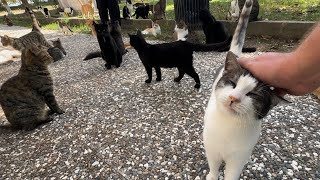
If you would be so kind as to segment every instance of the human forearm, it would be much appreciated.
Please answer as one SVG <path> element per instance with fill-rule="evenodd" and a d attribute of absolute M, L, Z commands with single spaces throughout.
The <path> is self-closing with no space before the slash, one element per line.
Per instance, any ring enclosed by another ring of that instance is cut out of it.
<path fill-rule="evenodd" d="M 295 87 L 301 89 L 301 93 L 310 89 L 314 89 L 320 86 L 320 53 L 319 49 L 320 45 L 320 23 L 318 23 L 313 30 L 303 41 L 298 47 L 297 49 L 290 53 L 290 58 L 287 59 L 288 70 L 288 75 L 295 85 L 300 87 Z"/>

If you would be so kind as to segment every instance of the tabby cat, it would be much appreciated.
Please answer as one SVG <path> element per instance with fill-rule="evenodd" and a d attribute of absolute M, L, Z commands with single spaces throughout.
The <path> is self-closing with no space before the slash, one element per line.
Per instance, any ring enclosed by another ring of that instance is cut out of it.
<path fill-rule="evenodd" d="M 53 46 L 44 38 L 43 34 L 37 31 L 33 31 L 19 38 L 13 38 L 6 35 L 5 34 L 2 38 L 1 36 L 1 42 L 3 45 L 4 46 L 11 46 L 15 49 L 21 51 L 25 48 L 31 44 L 42 45 L 46 47 L 48 48 L 46 49 L 53 48 L 58 48 L 65 56 L 66 54 L 66 52 L 61 43 L 60 39 L 58 37 L 58 40 L 53 41 L 52 40 Z"/>
<path fill-rule="evenodd" d="M 73 35 L 73 31 L 71 29 L 67 24 L 62 22 L 58 20 L 57 22 L 59 29 L 59 31 L 63 33 L 65 35 Z"/>
<path fill-rule="evenodd" d="M 247 0 L 241 14 L 232 40 L 230 49 L 225 60 L 225 65 L 219 68 L 214 80 L 213 85 L 212 93 L 205 112 L 204 121 L 203 139 L 204 143 L 205 151 L 210 170 L 206 178 L 208 180 L 215 180 L 219 179 L 219 166 L 225 161 L 225 180 L 238 180 L 244 166 L 247 162 L 258 139 L 261 132 L 261 126 L 262 120 L 273 107 L 283 100 L 274 93 L 269 86 L 253 77 L 247 70 L 242 68 L 238 62 L 244 42 L 246 30 L 252 5 L 252 0 Z"/>
<path fill-rule="evenodd" d="M 49 48 L 48 51 L 48 52 L 52 57 L 54 61 L 55 62 L 61 59 L 67 54 L 63 46 L 62 45 L 60 38 L 59 38 L 56 40 L 52 41 L 53 47 Z"/>
<path fill-rule="evenodd" d="M 101 51 L 90 53 L 84 58 L 84 60 L 88 60 L 97 57 L 102 57 L 105 61 L 106 62 L 105 66 L 107 69 L 111 69 L 111 65 L 116 65 L 114 66 L 119 67 L 122 62 L 122 54 L 115 40 L 111 35 L 109 31 L 109 25 L 106 23 L 98 24 L 94 22 L 93 23 L 93 24 L 97 33 L 97 37 L 98 41 Z"/>
<path fill-rule="evenodd" d="M 30 44 L 22 51 L 21 63 L 21 67 L 17 75 L 7 80 L 2 86 L 0 90 L 0 103 L 7 119 L 15 129 L 33 130 L 38 126 L 52 120 L 48 115 L 52 113 L 62 114 L 64 112 L 57 103 L 53 91 L 53 82 L 48 69 L 48 65 L 53 61 L 52 57 L 47 53 L 47 48 L 40 45 Z M 49 107 L 51 111 L 45 111 L 45 105 Z"/>
<path fill-rule="evenodd" d="M 215 21 L 217 20 L 211 15 L 209 10 L 207 9 L 202 9 L 200 12 L 199 16 L 201 23 L 202 21 L 202 26 L 204 33 L 206 37 L 206 42 L 207 44 L 216 43 L 222 42 L 231 37 L 232 37 L 227 30 L 223 23 L 219 21 Z M 244 48 L 243 47 L 242 52 L 255 52 L 256 50 L 256 48 Z M 229 46 L 222 50 L 220 51 L 229 51 L 227 50 L 231 47 Z"/>
<path fill-rule="evenodd" d="M 24 48 L 28 46 L 32 43 L 45 46 L 48 48 L 52 47 L 45 38 L 41 32 L 37 31 L 31 31 L 31 32 L 19 38 L 15 38 L 5 35 L 1 37 L 1 42 L 3 45 L 4 46 L 11 46 L 15 49 L 22 51 Z"/>
<path fill-rule="evenodd" d="M 41 32 L 41 26 L 39 22 L 36 18 L 34 14 L 34 13 L 30 8 L 26 7 L 25 10 L 27 12 L 28 12 L 32 21 L 33 26 L 32 27 L 32 31 L 37 31 Z"/>
<path fill-rule="evenodd" d="M 4 23 L 8 25 L 9 26 L 13 26 L 13 24 L 10 18 L 6 15 L 4 15 L 4 20 L 3 18 Z"/>
<path fill-rule="evenodd" d="M 150 83 L 152 79 L 152 68 L 155 68 L 156 73 L 157 77 L 156 80 L 161 82 L 161 72 L 160 67 L 169 68 L 177 67 L 180 75 L 173 80 L 178 83 L 183 77 L 185 73 L 192 77 L 196 83 L 195 88 L 200 88 L 200 79 L 193 66 L 193 51 L 214 51 L 219 50 L 225 48 L 230 44 L 231 39 L 221 43 L 207 45 L 205 44 L 193 44 L 186 41 L 177 41 L 169 43 L 157 44 L 150 44 L 146 42 L 142 34 L 139 30 L 136 35 L 129 34 L 131 46 L 137 51 L 140 58 L 147 72 L 148 78 L 145 82 Z"/>

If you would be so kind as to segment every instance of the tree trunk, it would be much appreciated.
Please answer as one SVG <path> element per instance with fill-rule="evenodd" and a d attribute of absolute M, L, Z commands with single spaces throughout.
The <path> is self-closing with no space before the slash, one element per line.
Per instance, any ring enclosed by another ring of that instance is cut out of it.
<path fill-rule="evenodd" d="M 6 1 L 7 0 L 1 0 L 1 3 L 0 3 L 7 11 L 8 15 L 13 15 L 13 14 L 10 7 L 8 5 Z"/>

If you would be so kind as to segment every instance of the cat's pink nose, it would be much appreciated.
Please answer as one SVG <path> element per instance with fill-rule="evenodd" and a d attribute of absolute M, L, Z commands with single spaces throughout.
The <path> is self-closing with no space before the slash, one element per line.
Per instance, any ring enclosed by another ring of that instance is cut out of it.
<path fill-rule="evenodd" d="M 229 101 L 232 103 L 236 102 L 240 102 L 240 99 L 231 95 L 229 97 Z"/>

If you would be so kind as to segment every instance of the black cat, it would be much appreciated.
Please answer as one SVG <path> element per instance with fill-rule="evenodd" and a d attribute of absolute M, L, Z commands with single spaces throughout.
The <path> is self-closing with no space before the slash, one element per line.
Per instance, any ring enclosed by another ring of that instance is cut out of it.
<path fill-rule="evenodd" d="M 157 44 L 153 45 L 146 42 L 139 30 L 136 35 L 129 34 L 130 40 L 130 45 L 137 51 L 142 62 L 145 68 L 148 75 L 148 79 L 144 82 L 150 83 L 152 79 L 152 68 L 155 68 L 156 73 L 157 77 L 156 80 L 161 82 L 161 72 L 160 67 L 169 68 L 177 67 L 180 75 L 173 80 L 178 83 L 183 77 L 185 73 L 192 77 L 196 83 L 195 88 L 200 88 L 200 79 L 193 66 L 193 51 L 215 51 L 223 49 L 227 47 L 230 43 L 231 39 L 226 40 L 225 42 L 213 44 L 205 45 L 207 44 L 196 44 L 190 43 L 186 41 L 177 41 L 169 43 Z"/>
<path fill-rule="evenodd" d="M 149 4 L 145 4 L 147 5 L 142 5 L 137 7 L 134 14 L 132 15 L 137 17 L 135 18 L 138 19 L 140 18 L 138 17 L 143 17 L 141 18 L 146 19 L 148 18 L 149 10 L 150 7 Z"/>
<path fill-rule="evenodd" d="M 125 48 L 124 45 L 121 33 L 121 27 L 118 20 L 114 22 L 110 22 L 108 26 L 108 32 L 109 32 L 111 36 L 114 40 L 116 44 L 117 49 L 120 51 L 121 55 L 123 55 L 128 52 Z M 102 57 L 102 55 L 101 51 L 95 51 L 97 52 L 89 53 L 84 59 L 84 60 L 88 60 L 93 58 Z M 122 57 L 121 60 L 122 62 Z"/>
<path fill-rule="evenodd" d="M 122 62 L 122 55 L 114 39 L 110 34 L 108 24 L 104 23 L 100 24 L 98 24 L 93 21 L 93 24 L 95 28 L 97 35 L 97 37 L 101 51 L 92 53 L 90 53 L 86 56 L 84 60 L 88 60 L 93 58 L 96 57 L 101 57 L 106 61 L 105 65 L 107 69 L 111 69 L 111 65 L 116 65 L 114 66 L 119 67 Z"/>
<path fill-rule="evenodd" d="M 218 21 L 211 15 L 209 10 L 207 9 L 202 9 L 199 14 L 200 21 L 202 22 L 202 26 L 204 33 L 206 37 L 206 42 L 207 44 L 218 43 L 223 42 L 233 36 L 231 36 L 222 22 Z M 242 52 L 255 52 L 256 50 L 256 48 L 244 48 L 243 47 Z M 230 47 L 230 43 L 226 48 L 221 50 L 222 51 L 228 51 Z"/>
<path fill-rule="evenodd" d="M 123 19 L 130 19 L 131 17 L 130 11 L 129 10 L 127 6 L 125 5 L 123 8 Z"/>

